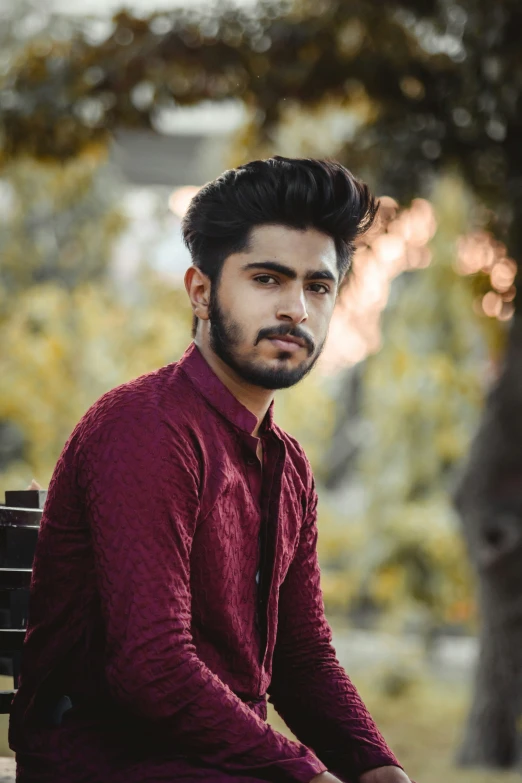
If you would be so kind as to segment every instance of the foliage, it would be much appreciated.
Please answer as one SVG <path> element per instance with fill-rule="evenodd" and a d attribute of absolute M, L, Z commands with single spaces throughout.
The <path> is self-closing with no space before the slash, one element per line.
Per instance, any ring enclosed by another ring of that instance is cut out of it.
<path fill-rule="evenodd" d="M 108 389 L 179 358 L 190 339 L 191 314 L 181 292 L 168 289 L 149 272 L 144 271 L 141 282 L 149 300 L 136 306 L 120 303 L 107 285 L 83 284 L 69 292 L 53 282 L 30 288 L 20 295 L 0 328 L 0 338 L 4 344 L 9 340 L 10 350 L 0 359 L 0 371 L 3 382 L 0 388 L 0 420 L 14 425 L 22 436 L 24 447 L 17 459 L 7 461 L 0 473 L 0 485 L 6 488 L 24 488 L 33 474 L 43 486 L 47 485 L 58 456 L 73 427 L 89 406 Z"/>
<path fill-rule="evenodd" d="M 434 175 L 454 164 L 475 193 L 497 208 L 497 230 L 507 230 L 520 178 L 516 138 L 519 52 L 512 34 L 521 12 L 513 2 L 394 2 L 386 4 L 303 0 L 292 4 L 262 4 L 252 13 L 217 7 L 202 17 L 186 10 L 139 19 L 122 11 L 102 35 L 94 19 L 65 29 L 52 19 L 40 35 L 28 41 L 4 69 L 1 118 L 5 192 L 10 200 L 12 234 L 2 233 L 2 336 L 14 349 L 0 367 L 12 391 L 0 397 L 0 424 L 9 425 L 16 458 L 2 476 L 5 486 L 21 486 L 32 472 L 45 483 L 66 435 L 83 412 L 104 390 L 178 357 L 188 341 L 189 317 L 184 294 L 160 287 L 150 274 L 143 276 L 144 301 L 132 304 L 121 302 L 106 273 L 110 246 L 123 223 L 113 208 L 99 167 L 110 132 L 120 126 L 161 128 L 163 115 L 204 99 L 240 98 L 250 109 L 250 121 L 233 144 L 234 164 L 255 154 L 335 154 L 380 189 L 405 199 L 434 186 Z M 422 609 L 434 623 L 469 619 L 469 582 L 461 567 L 462 553 L 444 490 L 467 446 L 481 408 L 482 390 L 478 377 L 483 343 L 477 340 L 471 288 L 451 267 L 454 237 L 469 224 L 463 218 L 455 228 L 450 208 L 443 220 L 451 241 L 438 232 L 434 266 L 395 281 L 401 305 L 389 308 L 385 349 L 366 364 L 364 416 L 368 436 L 358 478 L 371 500 L 364 514 L 342 511 L 323 493 L 320 546 L 326 567 L 323 584 L 328 607 L 349 608 L 364 594 L 383 608 Z M 278 400 L 278 421 L 302 441 L 321 478 L 321 456 L 336 424 L 331 392 L 313 375 Z M 32 168 L 34 158 L 68 161 L 63 168 Z M 480 207 L 470 218 L 485 227 L 496 215 Z M 456 207 L 449 189 L 442 200 Z M 500 344 L 500 329 L 489 331 Z"/>
<path fill-rule="evenodd" d="M 476 614 L 472 591 L 472 580 L 464 548 L 456 527 L 456 520 L 449 507 L 447 497 L 441 493 L 435 498 L 423 503 L 394 504 L 395 516 L 384 524 L 370 511 L 363 515 L 342 514 L 328 503 L 328 494 L 323 492 L 321 496 L 322 509 L 319 520 L 319 553 L 322 573 L 321 582 L 327 615 L 333 618 L 349 617 L 358 625 L 384 627 L 394 632 L 413 631 L 423 633 L 428 641 L 431 634 L 448 628 L 473 630 L 475 626 Z"/>
<path fill-rule="evenodd" d="M 334 98 L 347 112 L 344 131 L 347 145 L 341 157 L 381 190 L 402 198 L 421 192 L 443 166 L 457 164 L 471 188 L 495 208 L 501 231 L 511 225 L 521 193 L 520 120 L 520 78 L 522 63 L 517 31 L 522 26 L 522 7 L 514 0 L 502 0 L 493 4 L 480 0 L 405 0 L 379 4 L 356 0 L 297 0 L 292 3 L 265 2 L 248 12 L 220 3 L 203 13 L 193 9 L 138 18 L 125 11 L 118 14 L 104 33 L 92 22 L 69 32 L 70 36 L 47 34 L 33 39 L 4 76 L 2 104 L 3 158 L 23 153 L 65 159 L 92 144 L 106 142 L 108 131 L 118 127 L 161 127 L 161 114 L 206 99 L 238 98 L 251 108 L 251 129 L 258 138 L 270 144 L 275 128 L 296 105 L 317 107 Z M 372 104 L 361 122 L 352 122 L 362 106 Z"/>
<path fill-rule="evenodd" d="M 108 174 L 101 163 L 83 158 L 58 166 L 38 166 L 20 160 L 8 167 L 0 184 L 10 197 L 9 211 L 0 227 L 0 244 L 3 248 L 0 270 L 0 341 L 10 349 L 0 355 L 0 484 L 6 488 L 24 488 L 33 474 L 45 487 L 66 438 L 85 410 L 106 390 L 178 358 L 189 343 L 191 316 L 184 292 L 168 289 L 147 266 L 140 270 L 136 281 L 139 298 L 130 302 L 120 292 L 110 274 L 109 259 L 112 245 L 123 225 L 123 217 L 113 205 L 114 193 L 107 183 Z M 51 235 L 53 243 L 45 241 Z"/>
<path fill-rule="evenodd" d="M 326 381 L 318 372 L 313 372 L 293 388 L 278 392 L 275 404 L 275 417 L 278 424 L 297 439 L 304 449 L 314 468 L 315 475 L 320 477 L 322 458 L 330 440 L 335 421 L 335 398 Z"/>
<path fill-rule="evenodd" d="M 407 273 L 395 281 L 395 293 L 385 315 L 383 350 L 366 361 L 360 420 L 351 424 L 365 434 L 360 444 L 358 463 L 349 479 L 365 501 L 354 513 L 337 505 L 344 523 L 332 524 L 333 504 L 328 511 L 328 533 L 322 551 L 326 572 L 323 587 L 328 608 L 348 611 L 362 604 L 373 606 L 399 627 L 413 623 L 425 630 L 450 624 L 460 626 L 474 622 L 471 576 L 449 496 L 482 411 L 484 381 L 488 364 L 490 329 L 481 329 L 471 306 L 473 294 L 466 280 L 454 273 L 455 241 L 465 226 L 470 208 L 460 182 L 452 177 L 440 181 L 433 196 L 439 227 L 432 243 L 435 258 L 428 269 Z"/>
<path fill-rule="evenodd" d="M 107 257 L 113 241 L 124 226 L 124 219 L 115 206 L 114 190 L 110 182 L 110 174 L 95 156 L 84 154 L 81 158 L 71 160 L 65 165 L 36 165 L 34 160 L 22 158 L 4 168 L 0 185 L 0 197 L 3 207 L 0 217 L 0 283 L 7 300 L 13 300 L 33 285 L 54 281 L 68 291 L 85 282 L 104 279 L 106 275 Z"/>

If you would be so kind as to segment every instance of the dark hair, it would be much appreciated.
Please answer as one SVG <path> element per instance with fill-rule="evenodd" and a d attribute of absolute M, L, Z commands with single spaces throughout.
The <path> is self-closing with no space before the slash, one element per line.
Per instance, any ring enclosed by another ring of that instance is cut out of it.
<path fill-rule="evenodd" d="M 247 250 L 251 230 L 259 225 L 276 224 L 302 230 L 313 228 L 333 238 L 337 253 L 337 262 L 341 280 L 351 266 L 355 238 L 372 226 L 378 204 L 366 185 L 354 177 L 351 172 L 339 163 L 331 160 L 295 159 L 275 156 L 265 160 L 257 160 L 224 172 L 215 180 L 206 184 L 193 198 L 182 222 L 183 239 L 191 254 L 193 263 L 217 286 L 224 261 L 229 255 Z M 193 318 L 193 337 L 197 326 L 197 317 Z"/>

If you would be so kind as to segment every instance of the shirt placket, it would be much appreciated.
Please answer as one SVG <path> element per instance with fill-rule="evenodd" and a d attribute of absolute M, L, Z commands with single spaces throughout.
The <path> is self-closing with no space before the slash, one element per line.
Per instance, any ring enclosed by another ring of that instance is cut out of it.
<path fill-rule="evenodd" d="M 278 454 L 278 442 L 272 442 L 271 438 L 263 437 L 262 441 L 263 447 L 263 471 L 256 451 L 257 439 L 252 438 L 248 455 L 246 461 L 250 488 L 260 511 L 260 524 L 258 536 L 258 565 L 255 578 L 256 584 L 256 601 L 255 622 L 259 637 L 259 663 L 263 664 L 266 648 L 268 627 L 267 610 L 269 594 L 268 581 L 271 577 L 273 569 L 273 558 L 275 551 L 274 542 L 270 541 L 270 527 L 268 517 L 271 505 L 270 500 L 275 470 L 274 448 Z"/>
<path fill-rule="evenodd" d="M 260 526 L 258 536 L 258 551 L 257 568 L 255 577 L 256 587 L 256 603 L 255 622 L 258 633 L 261 634 L 261 626 L 259 614 L 259 603 L 261 572 L 262 568 L 263 526 L 261 497 L 263 486 L 263 477 L 260 463 L 256 453 L 257 443 L 257 439 L 249 435 L 248 441 L 246 461 L 247 475 L 250 488 L 253 497 L 260 512 Z M 263 454 L 265 457 L 265 448 L 263 448 Z"/>
<path fill-rule="evenodd" d="M 261 511 L 260 542 L 260 578 L 258 588 L 257 610 L 260 632 L 260 664 L 264 664 L 267 648 L 270 619 L 268 615 L 276 558 L 279 510 L 279 500 L 281 485 L 282 468 L 284 461 L 284 449 L 281 443 L 275 439 L 271 439 L 270 448 L 270 453 L 265 449 L 265 469 L 263 475 L 263 482 L 260 507 Z M 260 684 L 263 674 L 261 667 L 260 676 Z"/>

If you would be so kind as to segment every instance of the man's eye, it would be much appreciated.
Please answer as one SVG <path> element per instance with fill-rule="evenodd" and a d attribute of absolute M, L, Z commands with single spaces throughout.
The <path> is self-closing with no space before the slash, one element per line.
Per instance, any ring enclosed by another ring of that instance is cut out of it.
<path fill-rule="evenodd" d="M 278 279 L 271 275 L 266 274 L 264 275 L 259 275 L 254 278 L 255 281 L 260 283 L 263 285 L 267 285 L 273 283 L 277 284 L 279 283 Z M 310 284 L 309 289 L 315 293 L 324 294 L 328 294 L 330 289 L 327 285 L 320 283 L 316 283 L 314 284 Z"/>

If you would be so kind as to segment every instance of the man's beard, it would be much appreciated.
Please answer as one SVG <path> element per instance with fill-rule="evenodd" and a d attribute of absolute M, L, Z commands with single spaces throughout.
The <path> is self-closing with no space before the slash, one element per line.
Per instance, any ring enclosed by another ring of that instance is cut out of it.
<path fill-rule="evenodd" d="M 219 304 L 218 297 L 215 291 L 216 286 L 212 286 L 210 294 L 209 307 L 210 330 L 209 328 L 210 346 L 214 353 L 226 364 L 243 380 L 247 383 L 267 389 L 272 390 L 287 388 L 296 384 L 310 372 L 318 359 L 323 349 L 325 340 L 320 346 L 312 361 L 308 365 L 305 361 L 297 367 L 291 369 L 283 367 L 277 368 L 259 366 L 255 361 L 251 361 L 239 357 L 237 349 L 242 341 L 242 332 L 240 326 L 224 314 Z M 289 352 L 282 350 L 280 356 L 292 356 Z M 287 335 L 291 330 L 286 330 Z"/>

